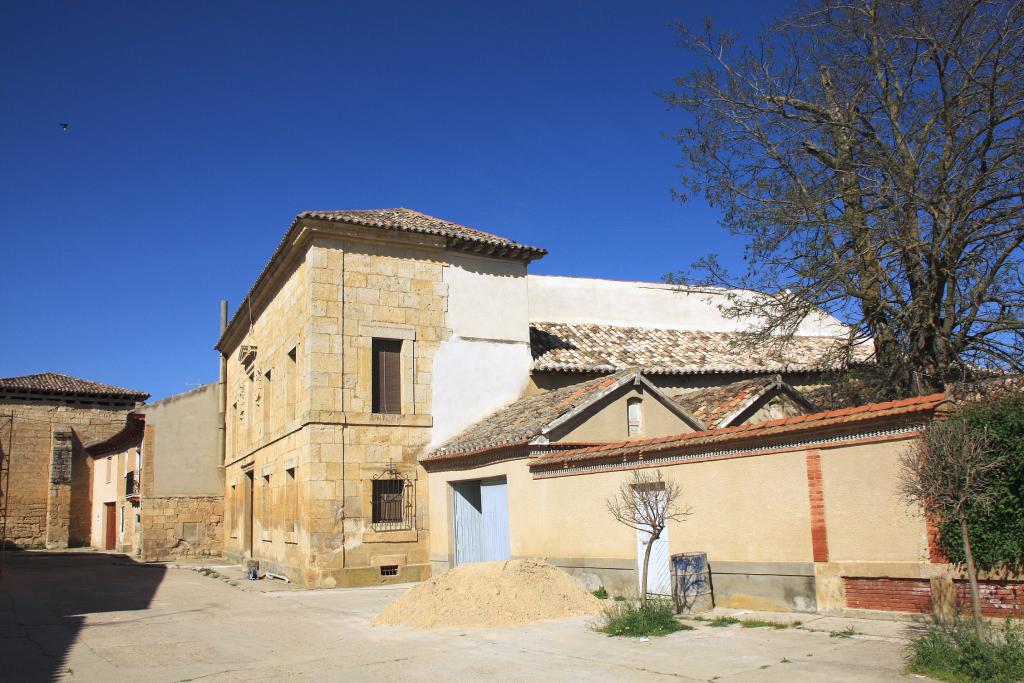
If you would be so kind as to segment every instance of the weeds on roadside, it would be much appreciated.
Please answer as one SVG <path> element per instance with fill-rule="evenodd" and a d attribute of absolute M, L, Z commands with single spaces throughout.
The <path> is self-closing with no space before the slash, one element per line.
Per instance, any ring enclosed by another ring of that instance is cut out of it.
<path fill-rule="evenodd" d="M 1007 619 L 1002 627 L 992 626 L 982 639 L 977 636 L 971 623 L 960 618 L 949 622 L 933 624 L 921 635 L 911 640 L 907 647 L 908 671 L 955 683 L 971 683 L 975 682 L 1008 683 L 1024 680 L 1024 623 Z"/>
<path fill-rule="evenodd" d="M 835 638 L 850 638 L 856 635 L 861 635 L 854 628 L 853 626 L 850 626 L 845 629 L 841 631 L 834 631 L 830 632 L 830 637 Z"/>
<path fill-rule="evenodd" d="M 609 594 L 603 585 L 596 590 L 592 591 L 592 595 L 598 599 L 605 600 L 609 598 Z"/>
<path fill-rule="evenodd" d="M 613 602 L 604 609 L 598 630 L 611 636 L 643 637 L 648 636 L 663 636 L 676 631 L 690 630 L 694 628 L 676 619 L 672 602 L 668 600 L 656 599 L 649 599 L 645 604 L 635 601 Z"/>
<path fill-rule="evenodd" d="M 709 626 L 716 627 L 726 627 L 738 624 L 743 628 L 771 628 L 779 630 L 794 627 L 800 626 L 802 622 L 778 622 L 756 619 L 746 619 L 742 620 L 729 616 L 719 616 L 709 622 Z"/>
<path fill-rule="evenodd" d="M 740 621 L 741 626 L 744 628 L 772 628 L 778 630 L 789 628 L 795 624 L 784 622 L 778 622 L 756 619 L 749 619 Z"/>

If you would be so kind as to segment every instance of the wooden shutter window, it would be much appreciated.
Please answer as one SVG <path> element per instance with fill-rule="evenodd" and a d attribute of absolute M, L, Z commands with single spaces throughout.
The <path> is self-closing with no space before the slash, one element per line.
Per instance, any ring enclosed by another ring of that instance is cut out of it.
<path fill-rule="evenodd" d="M 372 344 L 372 360 L 373 388 L 372 409 L 373 413 L 391 413 L 396 414 L 401 412 L 401 340 L 373 339 Z"/>

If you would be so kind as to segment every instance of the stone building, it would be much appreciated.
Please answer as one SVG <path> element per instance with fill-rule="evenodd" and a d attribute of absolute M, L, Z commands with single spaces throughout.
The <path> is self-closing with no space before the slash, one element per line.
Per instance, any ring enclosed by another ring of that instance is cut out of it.
<path fill-rule="evenodd" d="M 138 411 L 145 423 L 141 452 L 140 494 L 142 511 L 140 557 L 147 561 L 171 559 L 190 556 L 220 555 L 223 550 L 224 480 L 219 442 L 222 437 L 219 418 L 217 384 L 211 383 L 140 407 Z"/>
<path fill-rule="evenodd" d="M 717 290 L 683 290 L 665 285 L 527 275 L 527 266 L 546 251 L 407 209 L 301 213 L 292 224 L 216 344 L 226 361 L 225 551 L 233 560 L 257 559 L 263 568 L 313 587 L 416 580 L 430 574 L 430 558 L 426 476 L 419 461 L 491 414 L 532 395 L 630 373 L 614 406 L 593 408 L 615 431 L 638 399 L 649 398 L 647 430 L 698 429 L 681 395 L 758 376 L 773 378 L 744 395 L 768 415 L 807 408 L 798 389 L 822 383 L 822 374 L 842 366 L 827 353 L 844 331 L 840 322 L 824 315 L 807 319 L 787 348 L 752 353 L 738 345 L 745 322 L 724 318 L 716 307 L 727 293 Z"/>
<path fill-rule="evenodd" d="M 526 265 L 545 251 L 412 211 L 307 212 L 298 216 L 216 344 L 227 359 L 226 460 L 226 554 L 234 559 L 256 558 L 263 569 L 280 573 L 309 586 L 335 586 L 422 579 L 428 575 L 426 493 L 418 460 L 439 424 L 453 431 L 466 424 L 461 415 L 486 387 L 484 411 L 517 398 L 526 382 L 530 356 L 526 320 Z M 506 311 L 478 315 L 503 300 Z"/>
<path fill-rule="evenodd" d="M 134 412 L 128 414 L 122 429 L 109 437 L 86 444 L 86 450 L 94 463 L 91 486 L 92 513 L 90 545 L 95 548 L 136 555 L 141 547 L 141 492 L 139 476 L 142 470 L 142 443 L 145 426 L 144 418 Z"/>
<path fill-rule="evenodd" d="M 224 483 L 221 462 L 217 385 L 209 384 L 156 402 L 140 406 L 128 415 L 122 429 L 107 438 L 87 444 L 86 449 L 96 463 L 92 479 L 93 521 L 91 543 L 96 548 L 130 553 L 145 561 L 153 561 L 220 554 L 223 546 L 222 528 Z"/>
<path fill-rule="evenodd" d="M 128 414 L 149 395 L 144 392 L 117 387 L 56 373 L 0 378 L 0 448 L 9 465 L 4 536 L 7 542 L 23 548 L 65 548 L 71 546 L 89 545 L 93 529 L 92 488 L 94 461 L 83 444 L 109 437 L 123 429 Z"/>

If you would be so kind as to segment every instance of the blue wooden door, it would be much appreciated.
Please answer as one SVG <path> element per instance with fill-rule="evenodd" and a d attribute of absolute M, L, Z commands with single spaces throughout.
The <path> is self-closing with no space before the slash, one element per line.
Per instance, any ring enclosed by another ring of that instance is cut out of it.
<path fill-rule="evenodd" d="M 479 481 L 453 483 L 453 525 L 455 552 L 454 562 L 456 566 L 472 562 L 478 562 L 482 560 L 482 550 L 481 546 L 482 532 L 481 488 Z"/>
<path fill-rule="evenodd" d="M 482 514 L 482 560 L 487 561 L 505 560 L 510 559 L 509 515 L 507 482 L 505 478 L 482 481 L 480 485 Z"/>

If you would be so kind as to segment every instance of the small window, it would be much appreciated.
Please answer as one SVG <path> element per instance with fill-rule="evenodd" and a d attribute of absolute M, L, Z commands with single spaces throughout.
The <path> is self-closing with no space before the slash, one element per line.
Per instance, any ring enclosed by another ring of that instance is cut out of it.
<path fill-rule="evenodd" d="M 403 523 L 404 486 L 405 482 L 401 479 L 381 479 L 372 481 L 372 523 L 378 524 Z"/>
<path fill-rule="evenodd" d="M 297 532 L 298 502 L 296 471 L 294 467 L 285 470 L 285 484 L 286 488 L 285 493 L 285 503 L 288 516 L 285 523 L 285 531 L 289 534 L 294 534 Z"/>
<path fill-rule="evenodd" d="M 640 435 L 642 431 L 642 399 L 638 398 L 630 398 L 627 402 L 627 406 L 628 436 Z"/>
<path fill-rule="evenodd" d="M 105 482 L 110 484 L 112 476 L 112 456 L 106 458 L 106 470 L 105 468 L 106 475 Z"/>
<path fill-rule="evenodd" d="M 396 414 L 401 412 L 401 340 L 381 339 L 372 339 L 372 413 Z"/>
<path fill-rule="evenodd" d="M 381 565 L 380 568 L 380 576 L 397 576 L 399 572 L 399 568 L 398 565 Z"/>
<path fill-rule="evenodd" d="M 297 379 L 296 360 L 297 362 L 297 347 L 294 347 L 287 353 L 288 361 L 286 365 L 285 390 L 285 419 L 289 421 L 295 418 L 297 394 L 298 394 L 296 383 Z"/>

